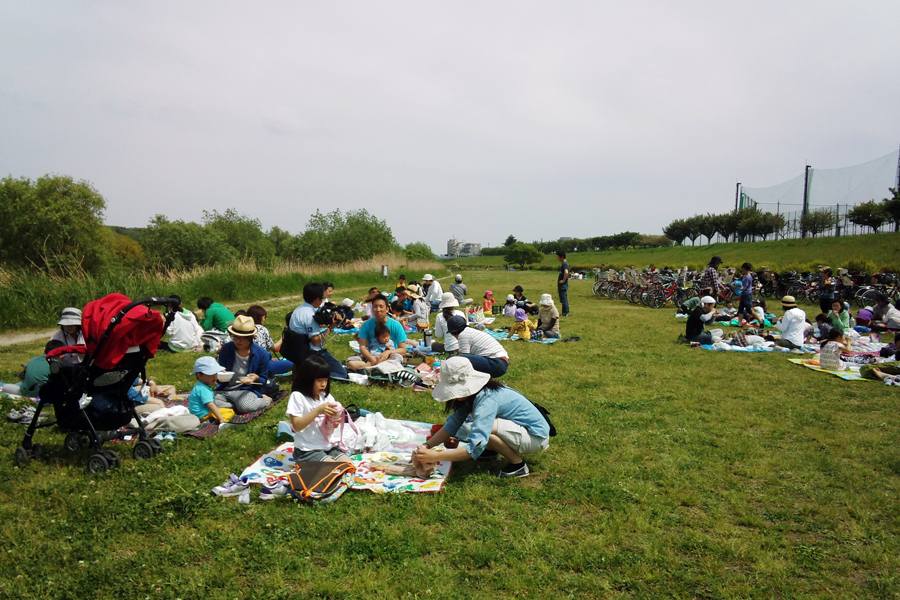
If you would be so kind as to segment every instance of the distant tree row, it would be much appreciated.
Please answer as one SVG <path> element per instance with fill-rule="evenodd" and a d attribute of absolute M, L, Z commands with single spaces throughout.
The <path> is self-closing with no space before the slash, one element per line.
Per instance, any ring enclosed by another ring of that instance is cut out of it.
<path fill-rule="evenodd" d="M 615 250 L 623 250 L 629 248 L 669 247 L 674 243 L 665 236 L 654 236 L 630 232 L 623 232 L 618 234 L 607 236 L 599 236 L 588 238 L 574 238 L 566 240 L 542 241 L 534 241 L 527 245 L 532 247 L 541 254 L 553 254 L 559 251 L 570 252 L 581 252 Z M 482 256 L 505 256 L 517 244 L 522 244 L 510 234 L 502 246 L 495 248 L 482 248 Z M 508 261 L 513 264 L 519 264 L 515 261 Z"/>
<path fill-rule="evenodd" d="M 363 210 L 323 213 L 316 211 L 301 234 L 294 235 L 276 226 L 265 232 L 259 220 L 241 214 L 234 209 L 204 211 L 202 223 L 169 220 L 165 215 L 156 215 L 146 228 L 106 227 L 103 222 L 106 201 L 88 181 L 74 181 L 71 177 L 47 175 L 36 180 L 7 178 L 0 180 L 0 208 L 7 221 L 0 231 L 0 263 L 9 267 L 34 267 L 51 270 L 79 269 L 96 272 L 106 269 L 134 269 L 157 266 L 179 269 L 230 262 L 240 259 L 252 259 L 261 264 L 270 264 L 276 257 L 320 264 L 336 264 L 368 259 L 386 252 L 405 253 L 410 260 L 427 260 L 435 258 L 429 246 L 416 241 L 403 248 L 398 244 L 386 222 Z"/>
<path fill-rule="evenodd" d="M 889 222 L 894 224 L 894 232 L 900 231 L 900 190 L 893 188 L 889 188 L 892 198 L 885 198 L 879 202 L 873 200 L 858 205 L 848 212 L 848 219 L 855 224 L 865 227 L 871 227 L 874 233 L 884 224 Z"/>

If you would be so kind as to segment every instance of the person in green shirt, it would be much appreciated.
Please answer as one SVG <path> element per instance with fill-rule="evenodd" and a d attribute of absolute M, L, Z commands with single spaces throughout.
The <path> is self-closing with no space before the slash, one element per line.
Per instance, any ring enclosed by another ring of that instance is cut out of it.
<path fill-rule="evenodd" d="M 45 345 L 45 354 L 32 358 L 24 367 L 24 377 L 21 384 L 0 384 L 3 393 L 11 394 L 34 398 L 39 395 L 40 390 L 47 381 L 50 374 L 49 364 L 45 355 L 55 348 L 64 347 L 64 343 L 58 340 L 51 340 Z"/>
<path fill-rule="evenodd" d="M 209 297 L 201 297 L 197 303 L 198 308 L 203 311 L 205 316 L 199 323 L 205 332 L 214 329 L 223 332 L 227 332 L 228 326 L 234 321 L 235 317 L 232 312 L 220 303 L 215 302 Z"/>

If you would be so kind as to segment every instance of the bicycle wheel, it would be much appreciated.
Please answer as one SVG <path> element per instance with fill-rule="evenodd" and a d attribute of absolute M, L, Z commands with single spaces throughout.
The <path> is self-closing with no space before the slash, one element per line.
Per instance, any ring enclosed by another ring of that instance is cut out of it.
<path fill-rule="evenodd" d="M 760 293 L 764 298 L 769 299 L 775 297 L 776 293 L 776 289 L 774 283 L 768 282 L 761 287 Z"/>
<path fill-rule="evenodd" d="M 598 297 L 602 297 L 602 294 L 600 292 L 603 286 L 604 282 L 595 282 L 592 287 L 592 292 L 594 296 Z"/>
<path fill-rule="evenodd" d="M 658 309 L 663 307 L 666 302 L 666 294 L 661 290 L 657 289 L 653 290 L 647 294 L 648 298 L 647 304 L 652 308 Z"/>
<path fill-rule="evenodd" d="M 791 286 L 787 288 L 786 295 L 794 297 L 795 301 L 799 302 L 805 299 L 805 289 L 801 284 L 796 284 Z"/>
<path fill-rule="evenodd" d="M 806 290 L 805 294 L 808 301 L 814 304 L 818 304 L 819 300 L 819 293 L 818 289 L 813 288 Z"/>
<path fill-rule="evenodd" d="M 863 307 L 868 306 L 875 306 L 878 296 L 882 293 L 876 289 L 869 289 L 862 294 L 859 298 L 861 302 L 859 306 Z"/>

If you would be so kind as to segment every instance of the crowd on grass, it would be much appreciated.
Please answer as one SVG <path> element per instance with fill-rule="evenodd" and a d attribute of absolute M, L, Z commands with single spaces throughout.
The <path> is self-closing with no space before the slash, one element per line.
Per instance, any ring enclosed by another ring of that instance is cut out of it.
<path fill-rule="evenodd" d="M 719 344 L 746 347 L 777 346 L 802 355 L 804 348 L 818 349 L 818 365 L 829 371 L 846 371 L 856 365 L 862 377 L 882 380 L 891 385 L 900 385 L 900 367 L 896 337 L 900 331 L 900 310 L 885 293 L 876 294 L 874 305 L 863 307 L 855 315 L 851 314 L 850 305 L 836 295 L 836 282 L 831 268 L 824 266 L 819 271 L 818 289 L 819 313 L 811 320 L 792 295 L 781 297 L 781 318 L 766 312 L 765 299 L 754 296 L 755 284 L 752 265 L 746 261 L 741 267 L 742 276 L 739 308 L 735 309 L 730 301 L 718 310 L 716 297 L 725 289 L 717 271 L 723 260 L 715 255 L 701 276 L 702 297 L 689 299 L 679 310 L 687 319 L 683 341 L 698 346 L 715 347 Z M 859 341 L 879 342 L 878 356 L 872 356 L 871 347 L 868 352 L 856 352 L 852 346 Z M 740 329 L 726 336 L 723 329 L 713 327 L 723 321 L 737 325 Z"/>
<path fill-rule="evenodd" d="M 173 316 L 159 349 L 170 352 L 207 352 L 196 360 L 191 374 L 197 379 L 188 397 L 186 410 L 174 410 L 160 398 L 166 396 L 155 382 L 135 380 L 127 398 L 138 407 L 137 413 L 157 430 L 188 432 L 211 420 L 226 428 L 235 415 L 252 413 L 268 407 L 280 390 L 274 377 L 291 372 L 292 384 L 286 412 L 294 429 L 294 457 L 296 461 L 350 461 L 329 435 L 344 409 L 331 393 L 331 384 L 390 361 L 402 366 L 414 352 L 440 355 L 440 378 L 432 392 L 433 399 L 444 404 L 448 416 L 443 427 L 412 453 L 417 472 L 428 472 L 437 462 L 477 459 L 486 452 L 499 454 L 507 461 L 497 474 L 501 477 L 524 477 L 530 473 L 523 457 L 547 449 L 552 425 L 533 402 L 498 380 L 510 370 L 510 356 L 495 337 L 485 332 L 484 322 L 496 314 L 512 317 L 515 322 L 507 336 L 527 340 L 540 333 L 545 338 L 559 338 L 561 317 L 569 315 L 567 294 L 569 274 L 565 253 L 560 253 L 557 291 L 562 313 L 550 293 L 541 293 L 539 303 L 530 302 L 522 286 L 515 285 L 501 306 L 488 289 L 479 303 L 470 298 L 463 276 L 457 274 L 446 293 L 437 278 L 427 273 L 419 283 L 402 276 L 389 293 L 374 287 L 358 302 L 346 297 L 339 305 L 332 302 L 333 283 L 310 283 L 303 286 L 303 302 L 285 317 L 285 326 L 277 341 L 266 326 L 267 310 L 258 304 L 236 312 L 206 296 L 197 300 L 198 315 L 183 306 L 180 296 L 171 294 Z M 77 365 L 85 356 L 81 309 L 69 306 L 60 312 L 59 329 L 46 344 L 44 355 L 32 358 L 25 366 L 21 384 L 3 384 L 2 392 L 35 398 L 50 376 L 49 354 L 56 361 Z M 326 349 L 326 340 L 334 330 L 354 333 L 360 351 L 343 364 Z M 449 446 L 439 453 L 434 448 L 456 437 L 467 420 L 466 445 Z M 420 331 L 428 345 L 421 347 L 406 335 Z M 97 395 L 88 406 L 101 411 L 105 399 Z"/>

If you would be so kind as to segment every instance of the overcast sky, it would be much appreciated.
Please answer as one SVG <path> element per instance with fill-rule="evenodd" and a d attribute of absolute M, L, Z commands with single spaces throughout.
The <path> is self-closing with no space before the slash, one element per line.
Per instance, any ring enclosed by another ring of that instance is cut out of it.
<path fill-rule="evenodd" d="M 524 241 L 611 234 L 628 229 L 657 235 L 674 218 L 733 209 L 735 182 L 759 188 L 802 174 L 805 163 L 825 169 L 862 163 L 896 150 L 900 144 L 900 55 L 897 43 L 900 2 L 662 2 L 340 2 L 53 2 L 0 0 L 0 176 L 31 177 L 53 172 L 91 181 L 107 201 L 107 224 L 144 227 L 154 214 L 200 222 L 203 210 L 232 208 L 298 234 L 314 211 L 365 209 L 388 222 L 399 242 L 424 241 L 441 253 L 450 237 L 497 246 L 509 233 Z"/>

